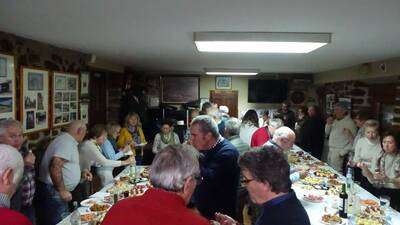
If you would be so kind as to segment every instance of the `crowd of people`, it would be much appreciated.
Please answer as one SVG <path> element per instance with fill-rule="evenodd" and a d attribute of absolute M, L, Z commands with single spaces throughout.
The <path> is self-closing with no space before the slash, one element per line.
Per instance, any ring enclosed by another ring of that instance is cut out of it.
<path fill-rule="evenodd" d="M 180 140 L 174 129 L 173 118 L 166 119 L 160 125 L 160 131 L 154 138 L 151 150 L 156 155 L 150 167 L 150 180 L 152 187 L 143 196 L 125 199 L 115 204 L 107 214 L 102 225 L 121 224 L 208 224 L 212 223 L 226 225 L 243 223 L 247 218 L 242 213 L 243 207 L 253 209 L 249 216 L 255 225 L 268 224 L 310 224 L 307 214 L 291 188 L 291 184 L 306 175 L 307 171 L 293 170 L 288 163 L 288 152 L 295 144 L 315 157 L 324 160 L 337 171 L 345 173 L 353 167 L 355 180 L 363 187 L 375 195 L 385 194 L 391 197 L 391 205 L 398 209 L 400 202 L 400 157 L 398 136 L 392 132 L 383 132 L 381 141 L 379 123 L 366 112 L 361 111 L 352 119 L 346 105 L 339 102 L 334 106 L 333 115 L 324 120 L 317 106 L 300 107 L 295 114 L 286 101 L 276 113 L 271 115 L 267 110 L 259 114 L 256 110 L 248 110 L 241 119 L 230 117 L 228 107 L 205 102 L 201 110 L 194 109 L 191 114 L 191 122 L 184 140 Z M 14 221 L 9 224 L 35 224 L 50 225 L 57 224 L 70 213 L 72 202 L 84 199 L 90 192 L 90 183 L 95 172 L 103 187 L 113 181 L 115 172 L 128 165 L 141 164 L 147 142 L 138 114 L 130 112 L 125 118 L 122 128 L 118 123 L 96 124 L 88 129 L 82 121 L 72 121 L 66 131 L 50 142 L 38 163 L 34 154 L 25 145 L 20 123 L 12 119 L 0 120 L 0 221 Z M 279 214 L 284 211 L 291 211 L 284 218 Z"/>

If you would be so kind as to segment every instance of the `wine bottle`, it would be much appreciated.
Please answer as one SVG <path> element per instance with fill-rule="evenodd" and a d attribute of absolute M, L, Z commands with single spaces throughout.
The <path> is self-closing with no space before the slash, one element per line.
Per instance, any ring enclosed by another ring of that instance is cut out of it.
<path fill-rule="evenodd" d="M 346 184 L 342 184 L 342 191 L 339 196 L 342 200 L 339 211 L 339 216 L 343 218 L 347 218 L 348 206 L 348 194 L 346 192 Z"/>

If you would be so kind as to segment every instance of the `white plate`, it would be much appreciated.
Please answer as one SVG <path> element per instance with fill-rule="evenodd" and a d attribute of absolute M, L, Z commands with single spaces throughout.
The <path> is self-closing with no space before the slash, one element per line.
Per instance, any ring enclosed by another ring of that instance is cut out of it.
<path fill-rule="evenodd" d="M 106 205 L 109 207 L 105 210 L 101 211 L 95 211 L 91 210 L 91 207 L 89 207 L 89 211 L 94 212 L 104 212 L 108 211 L 111 207 L 113 205 L 106 203 L 98 203 L 101 205 Z"/>
<path fill-rule="evenodd" d="M 321 200 L 316 200 L 308 198 L 307 194 L 306 196 L 305 194 L 303 197 L 303 201 L 304 200 L 308 202 L 315 203 L 321 203 L 325 200 L 324 199 L 323 196 Z"/>
<path fill-rule="evenodd" d="M 321 217 L 320 219 L 320 221 L 322 224 L 329 225 L 340 225 L 345 224 L 345 221 L 342 217 L 342 219 L 341 223 L 335 223 L 331 222 L 333 223 L 328 223 L 323 221 Z"/>
<path fill-rule="evenodd" d="M 86 199 L 80 202 L 80 205 L 85 207 L 89 207 L 96 203 L 98 203 L 102 201 L 96 198 L 88 198 L 90 199 Z"/>
<path fill-rule="evenodd" d="M 139 144 L 135 143 L 134 145 L 140 147 L 144 146 L 148 143 L 146 141 L 145 143 L 141 143 Z"/>

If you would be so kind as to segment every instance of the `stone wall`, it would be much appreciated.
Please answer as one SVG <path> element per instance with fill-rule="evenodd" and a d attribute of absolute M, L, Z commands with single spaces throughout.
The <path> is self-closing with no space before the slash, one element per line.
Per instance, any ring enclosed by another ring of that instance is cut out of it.
<path fill-rule="evenodd" d="M 16 105 L 19 106 L 19 94 L 20 90 L 19 81 L 19 70 L 20 66 L 27 66 L 47 69 L 53 71 L 57 71 L 75 73 L 79 73 L 82 71 L 89 71 L 88 64 L 90 56 L 87 54 L 67 49 L 60 48 L 44 43 L 28 39 L 0 31 L 0 52 L 8 54 L 14 55 L 16 72 Z M 58 134 L 62 128 L 56 128 L 56 129 L 28 134 L 28 143 L 33 149 L 42 147 L 44 146 L 37 146 L 36 143 L 40 143 Z M 17 106 L 17 110 L 16 114 L 18 120 L 20 114 Z"/>

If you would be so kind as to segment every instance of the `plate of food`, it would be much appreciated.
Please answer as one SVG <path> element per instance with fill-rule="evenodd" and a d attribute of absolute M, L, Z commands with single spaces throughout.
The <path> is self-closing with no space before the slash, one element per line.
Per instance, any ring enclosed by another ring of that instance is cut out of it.
<path fill-rule="evenodd" d="M 319 203 L 323 202 L 324 198 L 322 196 L 311 194 L 305 194 L 303 197 L 304 200 L 310 202 L 315 203 Z"/>
<path fill-rule="evenodd" d="M 321 223 L 328 225 L 339 225 L 343 223 L 343 219 L 337 215 L 335 214 L 324 214 L 321 219 Z"/>
<path fill-rule="evenodd" d="M 111 205 L 107 203 L 96 203 L 94 204 L 88 209 L 92 212 L 104 212 L 108 211 L 111 207 Z"/>
<path fill-rule="evenodd" d="M 369 206 L 378 207 L 379 205 L 379 203 L 378 202 L 371 199 L 364 199 L 360 201 L 361 204 L 365 206 Z"/>
<path fill-rule="evenodd" d="M 88 198 L 90 199 L 86 199 L 80 202 L 80 205 L 85 207 L 89 207 L 97 203 L 101 202 L 101 200 L 96 198 Z"/>

